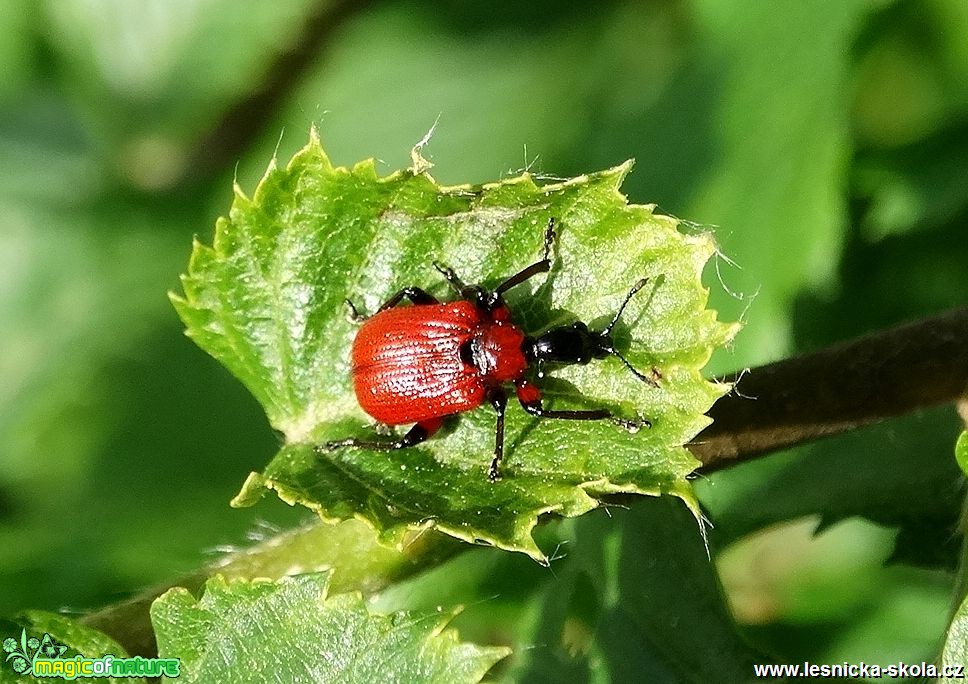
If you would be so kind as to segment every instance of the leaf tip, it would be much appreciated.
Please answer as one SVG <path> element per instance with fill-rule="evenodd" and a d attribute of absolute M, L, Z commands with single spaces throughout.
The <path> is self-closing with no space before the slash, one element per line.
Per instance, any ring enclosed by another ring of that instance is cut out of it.
<path fill-rule="evenodd" d="M 237 495 L 230 501 L 230 506 L 234 508 L 243 508 L 250 507 L 260 500 L 267 490 L 267 484 L 265 479 L 260 473 L 252 471 L 246 479 Z"/>
<path fill-rule="evenodd" d="M 510 533 L 505 535 L 486 534 L 480 529 L 470 531 L 464 527 L 447 524 L 441 521 L 436 521 L 433 527 L 445 534 L 475 545 L 491 546 L 509 551 L 521 552 L 527 555 L 544 567 L 550 566 L 550 559 L 538 546 L 533 537 L 532 532 L 537 523 L 538 515 L 553 510 L 549 508 L 538 512 L 533 511 L 519 516 Z"/>
<path fill-rule="evenodd" d="M 239 183 L 237 178 L 233 178 L 232 188 L 235 201 L 240 201 L 248 203 L 250 200 L 243 189 Z M 272 166 L 272 162 L 270 162 L 270 167 Z M 195 239 L 197 240 L 197 236 Z"/>
<path fill-rule="evenodd" d="M 376 162 L 374 158 L 369 158 L 352 165 L 351 173 L 354 177 L 363 178 L 370 181 L 376 181 L 380 179 L 376 169 Z M 395 178 L 396 174 L 390 176 Z"/>
<path fill-rule="evenodd" d="M 427 160 L 422 154 L 422 147 L 420 143 L 411 149 L 410 155 L 411 161 L 410 172 L 415 176 L 423 174 L 430 170 L 434 165 L 431 161 Z"/>
<path fill-rule="evenodd" d="M 190 316 L 191 306 L 186 297 L 172 290 L 168 290 L 167 296 L 171 304 L 179 318 L 187 327 L 183 332 L 186 336 L 190 336 L 190 326 L 188 322 Z M 183 282 L 186 276 L 182 275 L 181 278 Z"/>
<path fill-rule="evenodd" d="M 602 176 L 608 179 L 611 183 L 613 189 L 621 194 L 620 191 L 622 185 L 634 166 L 635 160 L 631 158 L 618 165 L 602 172 Z"/>
<path fill-rule="evenodd" d="M 309 140 L 305 146 L 294 155 L 287 166 L 287 170 L 291 171 L 295 169 L 299 166 L 314 166 L 325 173 L 331 172 L 333 168 L 332 162 L 326 152 L 322 143 L 318 127 L 315 123 L 311 125 L 309 133 Z"/>

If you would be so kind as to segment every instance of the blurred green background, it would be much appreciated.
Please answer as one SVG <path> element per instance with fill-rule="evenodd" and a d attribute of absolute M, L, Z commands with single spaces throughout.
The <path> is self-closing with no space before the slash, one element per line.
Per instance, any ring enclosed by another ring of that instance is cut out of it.
<path fill-rule="evenodd" d="M 710 373 L 752 366 L 965 303 L 968 284 L 968 8 L 964 0 L 731 2 L 727 0 L 443 3 L 294 0 L 6 0 L 0 4 L 0 440 L 0 615 L 30 607 L 87 611 L 198 566 L 224 550 L 307 517 L 275 500 L 241 511 L 227 505 L 248 472 L 263 467 L 278 445 L 258 407 L 234 379 L 186 339 L 165 295 L 185 268 L 193 234 L 209 241 L 214 220 L 229 207 L 233 177 L 251 192 L 275 151 L 283 162 L 304 143 L 314 122 L 336 164 L 375 156 L 386 173 L 409 163 L 409 149 L 440 119 L 426 154 L 442 183 L 483 182 L 528 169 L 540 176 L 574 175 L 637 159 L 624 189 L 631 199 L 716 230 L 723 253 L 706 271 L 721 317 L 747 323 L 731 349 L 714 359 Z M 789 660 L 931 659 L 945 627 L 959 545 L 955 530 L 963 484 L 951 457 L 959 422 L 952 409 L 939 409 L 755 462 L 699 481 L 721 578 L 749 639 Z"/>

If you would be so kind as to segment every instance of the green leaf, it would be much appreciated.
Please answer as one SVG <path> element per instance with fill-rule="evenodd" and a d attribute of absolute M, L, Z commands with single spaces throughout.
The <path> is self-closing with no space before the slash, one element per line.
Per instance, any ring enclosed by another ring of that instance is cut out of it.
<path fill-rule="evenodd" d="M 960 488 L 954 485 L 960 474 L 951 457 L 952 429 L 957 418 L 951 407 L 941 407 L 857 430 L 713 474 L 695 485 L 704 510 L 715 524 L 710 536 L 718 549 L 760 529 L 817 513 L 821 530 L 846 520 L 860 515 L 882 526 L 899 529 L 890 561 L 923 567 L 955 569 L 960 549 L 960 539 L 950 532 L 956 527 L 963 498 Z"/>
<path fill-rule="evenodd" d="M 961 433 L 957 441 L 955 450 L 956 460 L 963 473 L 968 474 L 968 431 L 966 431 Z"/>
<path fill-rule="evenodd" d="M 675 219 L 655 214 L 649 206 L 628 205 L 618 189 L 630 165 L 541 187 L 528 175 L 482 186 L 440 187 L 428 175 L 404 171 L 378 178 L 371 159 L 350 169 L 332 167 L 315 136 L 283 171 L 272 165 L 251 199 L 238 188 L 230 216 L 218 220 L 213 248 L 196 242 L 182 296 L 171 295 L 190 337 L 232 371 L 262 404 L 272 425 L 285 436 L 284 446 L 262 474 L 252 474 L 234 503 L 250 505 L 269 487 L 289 502 L 307 505 L 329 521 L 357 516 L 372 523 L 388 541 L 398 541 L 408 528 L 431 525 L 464 540 L 486 542 L 544 559 L 530 535 L 540 513 L 576 516 L 595 507 L 604 492 L 672 493 L 695 505 L 686 477 L 698 464 L 682 446 L 709 422 L 703 414 L 725 387 L 705 381 L 699 373 L 714 347 L 728 341 L 736 327 L 717 322 L 699 278 L 704 264 L 715 248 L 711 236 L 680 234 Z M 608 320 L 634 281 L 649 276 L 651 285 L 629 304 L 619 342 L 635 366 L 662 372 L 659 389 L 638 381 L 615 359 L 559 370 L 544 387 L 548 404 L 559 408 L 607 406 L 621 416 L 649 418 L 654 427 L 632 435 L 610 423 L 536 421 L 517 408 L 509 409 L 503 479 L 493 484 L 485 477 L 494 441 L 494 415 L 489 409 L 468 412 L 453 430 L 416 448 L 388 453 L 349 448 L 318 456 L 313 448 L 328 440 L 374 433 L 352 392 L 348 355 L 357 327 L 346 318 L 343 300 L 349 296 L 366 311 L 373 311 L 396 290 L 414 283 L 443 298 L 448 290 L 430 266 L 435 258 L 454 268 L 465 281 L 493 286 L 538 258 L 544 227 L 553 216 L 561 229 L 551 274 L 508 293 L 509 304 L 525 331 L 535 332 L 578 318 L 598 324 Z"/>
<path fill-rule="evenodd" d="M 553 534 L 560 545 L 550 568 L 542 568 L 519 556 L 488 549 L 474 550 L 381 591 L 374 603 L 382 610 L 429 610 L 442 603 L 468 606 L 455 622 L 463 635 L 499 635 L 503 642 L 514 644 L 514 653 L 506 663 L 508 670 L 501 682 L 747 681 L 751 678 L 752 664 L 772 661 L 747 643 L 731 616 L 701 534 L 684 505 L 668 497 L 639 499 L 631 507 L 600 510 L 581 518 L 540 526 L 542 536 Z"/>
<path fill-rule="evenodd" d="M 942 663 L 946 674 L 953 674 L 958 668 L 964 674 L 963 670 L 968 662 L 968 599 L 964 599 L 957 611 L 949 627 L 942 655 Z M 945 684 L 964 681 L 963 677 L 958 679 L 953 676 L 944 676 L 940 681 Z M 959 449 L 966 440 L 963 434 L 959 442 Z"/>
<path fill-rule="evenodd" d="M 42 637 L 47 633 L 54 642 L 55 652 L 60 655 L 50 657 L 72 658 L 78 655 L 94 658 L 110 654 L 117 658 L 128 657 L 128 653 L 110 637 L 67 616 L 39 610 L 31 610 L 21 613 L 12 620 L 0 618 L 0 640 L 16 639 L 21 650 L 26 652 L 29 638 L 37 639 L 43 647 L 51 642 Z M 64 682 L 61 678 L 39 679 L 30 675 L 18 675 L 11 667 L 10 663 L 0 660 L 0 681 L 4 684 L 35 684 L 39 682 Z M 144 679 L 139 677 L 125 678 L 110 677 L 96 680 L 114 684 L 127 683 L 131 684 L 144 683 Z M 67 646 L 63 651 L 59 646 Z"/>
<path fill-rule="evenodd" d="M 792 298 L 804 287 L 823 288 L 832 282 L 843 242 L 847 204 L 841 188 L 849 156 L 849 109 L 844 82 L 850 72 L 850 46 L 867 14 L 877 5 L 870 0 L 855 0 L 833 4 L 820 1 L 782 3 L 782 12 L 774 5 L 749 5 L 737 12 L 734 3 L 717 0 L 697 2 L 702 28 L 715 37 L 705 58 L 714 60 L 721 90 L 712 100 L 713 146 L 718 151 L 701 189 L 689 207 L 691 216 L 723 226 L 723 249 L 746 273 L 733 275 L 732 288 L 757 293 L 750 324 L 741 342 L 756 362 L 778 358 L 789 351 L 789 322 Z"/>
<path fill-rule="evenodd" d="M 187 590 L 175 587 L 154 602 L 151 611 L 161 657 L 181 657 L 185 682 L 246 682 L 250 681 L 339 682 L 475 682 L 510 651 L 499 647 L 482 647 L 458 642 L 456 631 L 444 629 L 455 613 L 371 615 L 359 594 L 341 594 L 327 597 L 328 573 L 318 573 L 288 577 L 280 581 L 227 581 L 219 575 L 209 580 L 203 597 L 197 602 Z"/>
<path fill-rule="evenodd" d="M 555 566 L 555 575 L 545 588 L 536 620 L 524 648 L 515 649 L 514 667 L 518 681 L 745 681 L 752 678 L 752 663 L 768 663 L 771 659 L 748 645 L 736 628 L 702 539 L 685 508 L 672 499 L 642 500 L 629 509 L 613 509 L 608 517 L 600 513 L 574 522 L 569 555 Z"/>
<path fill-rule="evenodd" d="M 252 88 L 253 73 L 266 68 L 266 64 L 298 38 L 306 23 L 316 16 L 331 11 L 330 3 L 307 0 L 283 0 L 268 6 L 255 2 L 242 13 L 232 0 L 173 0 L 158 6 L 130 5 L 120 16 L 113 2 L 67 0 L 44 7 L 44 20 L 53 57 L 62 60 L 74 86 L 75 97 L 98 116 L 97 126 L 113 136 L 135 137 L 146 130 L 175 136 L 204 129 L 229 101 Z M 129 124 L 120 130 L 108 130 L 122 121 Z M 132 45 L 139 46 L 138 59 L 132 59 Z"/>
<path fill-rule="evenodd" d="M 968 189 L 955 180 L 963 176 L 968 168 L 968 142 L 964 135 L 967 126 L 962 124 L 944 130 L 940 133 L 897 150 L 871 151 L 857 158 L 854 169 L 856 192 L 866 204 L 861 221 L 862 236 L 872 243 L 890 236 L 907 232 L 941 228 L 953 222 L 960 224 L 960 216 L 968 205 Z"/>

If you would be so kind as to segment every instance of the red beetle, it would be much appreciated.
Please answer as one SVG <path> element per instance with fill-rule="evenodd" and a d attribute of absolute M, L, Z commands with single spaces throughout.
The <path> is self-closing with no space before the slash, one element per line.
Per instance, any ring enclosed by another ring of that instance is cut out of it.
<path fill-rule="evenodd" d="M 513 384 L 520 404 L 530 414 L 538 417 L 577 420 L 610 420 L 632 431 L 652 424 L 643 419 L 633 421 L 616 417 L 608 410 L 544 410 L 539 389 L 528 377 L 530 369 L 546 363 L 584 364 L 613 354 L 638 378 L 655 386 L 656 380 L 637 371 L 615 348 L 611 332 L 630 298 L 648 282 L 646 278 L 635 283 L 609 324 L 600 332 L 591 331 L 583 321 L 556 327 L 537 337 L 528 336 L 513 322 L 502 293 L 538 274 L 550 270 L 555 221 L 550 219 L 545 234 L 543 258 L 508 279 L 491 292 L 478 285 L 466 286 L 451 269 L 433 263 L 461 299 L 444 304 L 419 287 L 407 287 L 394 294 L 369 319 L 360 315 L 350 300 L 346 300 L 355 320 L 364 320 L 352 347 L 352 372 L 356 396 L 363 410 L 378 421 L 387 425 L 416 424 L 397 441 L 374 441 L 351 438 L 326 443 L 318 449 L 323 452 L 349 446 L 390 451 L 414 446 L 434 435 L 446 417 L 477 408 L 487 401 L 497 412 L 495 449 L 488 473 L 491 481 L 498 479 L 503 450 L 505 413 L 507 402 L 506 384 Z M 414 306 L 397 308 L 403 298 L 409 299 Z"/>

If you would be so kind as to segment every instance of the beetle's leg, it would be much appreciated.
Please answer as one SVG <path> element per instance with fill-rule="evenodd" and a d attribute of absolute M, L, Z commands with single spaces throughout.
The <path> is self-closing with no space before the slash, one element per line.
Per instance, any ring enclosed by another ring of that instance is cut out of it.
<path fill-rule="evenodd" d="M 444 276 L 448 283 L 457 293 L 461 298 L 473 303 L 480 309 L 487 311 L 491 311 L 500 299 L 496 293 L 489 292 L 478 285 L 465 285 L 452 269 L 435 261 L 433 264 L 434 268 Z"/>
<path fill-rule="evenodd" d="M 377 311 L 377 313 L 384 311 L 395 306 L 405 297 L 410 300 L 413 304 L 418 305 L 436 304 L 440 302 L 432 295 L 417 287 L 406 287 L 397 292 L 381 305 Z"/>
<path fill-rule="evenodd" d="M 459 295 L 463 296 L 467 287 L 451 268 L 434 261 L 433 266 L 445 279 L 454 291 Z"/>
<path fill-rule="evenodd" d="M 556 221 L 553 217 L 549 219 L 544 236 L 544 250 L 542 259 L 534 263 L 506 280 L 496 288 L 495 293 L 500 294 L 538 274 L 549 271 L 551 266 L 551 251 L 556 235 L 555 229 Z"/>
<path fill-rule="evenodd" d="M 503 457 L 505 424 L 505 414 L 507 403 L 507 394 L 503 388 L 495 388 L 488 393 L 488 400 L 497 412 L 497 417 L 495 435 L 495 447 L 493 457 L 488 472 L 488 479 L 493 482 L 500 479 L 499 467 Z"/>
<path fill-rule="evenodd" d="M 381 441 L 352 438 L 330 441 L 314 448 L 317 453 L 324 453 L 346 447 L 353 447 L 387 451 L 407 448 L 415 446 L 427 440 L 440 429 L 444 418 L 434 418 L 416 423 L 403 437 L 395 441 Z"/>
<path fill-rule="evenodd" d="M 516 285 L 520 285 L 526 280 L 541 273 L 546 273 L 551 270 L 551 248 L 554 244 L 557 236 L 555 232 L 555 220 L 552 216 L 548 221 L 545 233 L 544 253 L 539 261 L 535 262 L 522 271 L 517 272 L 494 289 L 493 296 L 496 298 Z M 475 292 L 483 290 L 474 287 L 468 288 L 452 269 L 435 261 L 434 266 L 458 295 L 467 299 L 474 299 Z"/>
<path fill-rule="evenodd" d="M 571 420 L 610 420 L 614 423 L 630 431 L 634 432 L 643 427 L 651 427 L 651 422 L 645 419 L 632 420 L 616 417 L 608 409 L 576 410 L 551 410 L 543 408 L 540 390 L 527 380 L 521 380 L 515 383 L 516 391 L 519 401 L 526 412 L 537 417 Z"/>
<path fill-rule="evenodd" d="M 355 323 L 362 323 L 369 317 L 359 311 L 353 302 L 347 297 L 344 302 L 348 310 L 348 315 L 351 321 Z"/>

